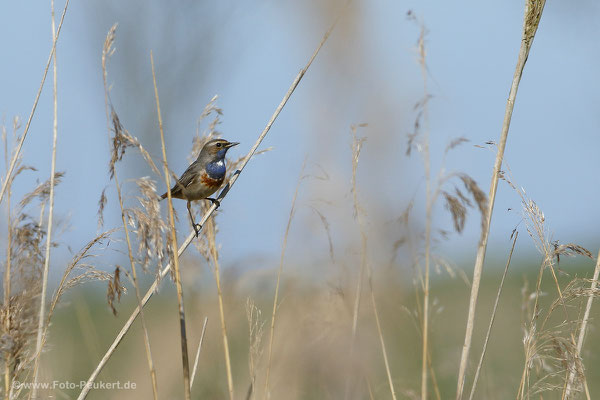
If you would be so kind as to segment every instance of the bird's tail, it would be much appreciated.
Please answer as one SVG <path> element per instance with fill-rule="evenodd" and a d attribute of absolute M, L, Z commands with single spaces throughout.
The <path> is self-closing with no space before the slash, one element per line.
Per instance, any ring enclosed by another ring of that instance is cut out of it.
<path fill-rule="evenodd" d="M 166 191 L 165 193 L 161 195 L 161 197 L 159 201 L 164 199 L 167 198 L 168 195 Z"/>

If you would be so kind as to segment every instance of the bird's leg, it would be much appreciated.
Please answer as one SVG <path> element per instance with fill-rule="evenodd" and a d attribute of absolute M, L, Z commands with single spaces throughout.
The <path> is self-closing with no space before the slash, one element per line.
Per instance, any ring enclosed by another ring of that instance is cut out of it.
<path fill-rule="evenodd" d="M 213 198 L 206 198 L 206 200 L 208 200 L 212 202 L 212 203 L 217 205 L 216 206 L 218 209 L 220 206 L 220 202 L 217 200 Z"/>
<path fill-rule="evenodd" d="M 191 202 L 189 201 L 187 201 L 187 207 L 192 224 L 197 238 L 199 235 L 199 229 L 203 228 L 202 227 L 200 224 L 196 224 L 193 217 L 191 210 Z"/>

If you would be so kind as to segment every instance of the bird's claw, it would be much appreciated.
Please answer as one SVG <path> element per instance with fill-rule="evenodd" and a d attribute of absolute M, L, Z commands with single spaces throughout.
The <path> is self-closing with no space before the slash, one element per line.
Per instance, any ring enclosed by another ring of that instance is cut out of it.
<path fill-rule="evenodd" d="M 210 201 L 214 204 L 216 204 L 216 208 L 219 208 L 220 206 L 220 202 L 217 200 L 213 198 L 205 198 Z"/>
<path fill-rule="evenodd" d="M 202 229 L 202 225 L 198 224 L 193 224 L 193 227 L 196 234 L 196 238 L 200 237 L 199 236 L 200 230 Z"/>

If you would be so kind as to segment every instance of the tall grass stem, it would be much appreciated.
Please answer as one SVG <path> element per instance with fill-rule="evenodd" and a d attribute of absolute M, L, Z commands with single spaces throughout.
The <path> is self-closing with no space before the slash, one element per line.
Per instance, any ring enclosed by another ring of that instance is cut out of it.
<path fill-rule="evenodd" d="M 193 386 L 194 381 L 196 374 L 198 365 L 205 333 L 208 320 L 208 317 L 205 317 L 204 320 L 203 324 L 200 338 L 197 351 L 196 354 L 191 376 L 190 379 L 190 390 Z"/>
<path fill-rule="evenodd" d="M 469 398 L 469 400 L 473 400 L 480 373 L 483 363 L 486 352 L 487 347 L 491 333 L 496 314 L 499 301 L 502 291 L 513 253 L 517 239 L 518 235 L 518 231 L 515 231 L 512 245 L 499 287 L 493 308 L 491 316 L 482 351 L 478 365 L 476 371 Z"/>
<path fill-rule="evenodd" d="M 187 343 L 186 326 L 183 294 L 180 271 L 179 260 L 179 255 L 174 250 L 172 263 L 174 268 L 175 282 L 177 294 L 181 342 L 181 347 L 183 370 L 184 396 L 185 400 L 191 400 L 190 377 Z M 173 249 L 177 249 L 177 242 L 174 213 L 173 208 L 171 192 L 170 176 L 167 159 L 162 118 L 161 114 L 159 98 L 156 80 L 153 56 L 152 51 L 150 54 L 155 97 L 156 102 L 159 127 L 164 168 L 165 183 L 167 188 L 167 193 L 171 239 Z"/>
<path fill-rule="evenodd" d="M 33 117 L 35 113 L 44 84 L 47 76 L 48 70 L 52 61 L 56 48 L 56 46 L 68 7 L 70 0 L 66 0 L 65 4 L 52 46 L 44 71 L 43 76 L 30 113 L 23 133 L 20 139 L 16 150 L 11 160 L 10 165 L 6 174 L 7 178 L 11 176 L 21 151 L 24 142 L 27 136 Z M 8 180 L 5 179 L 0 192 L 0 203 L 2 202 L 8 185 Z"/>
<path fill-rule="evenodd" d="M 590 314 L 591 308 L 598 283 L 598 279 L 600 274 L 600 250 L 599 250 L 596 261 L 594 272 L 590 286 L 590 294 L 587 300 L 583 318 L 580 325 L 577 343 L 577 355 L 581 358 L 581 350 L 582 350 Z M 575 370 L 571 369 L 569 374 L 568 385 L 566 391 L 566 399 L 570 396 L 575 375 Z M 591 398 L 586 387 L 586 395 L 588 399 Z"/>
<path fill-rule="evenodd" d="M 39 376 L 39 363 L 41 355 L 42 337 L 43 326 L 45 317 L 47 284 L 49 269 L 51 242 L 53 222 L 55 177 L 56 161 L 56 152 L 58 125 L 58 119 L 57 112 L 58 108 L 57 99 L 57 58 L 56 51 L 54 51 L 53 58 L 53 137 L 51 159 L 50 186 L 49 200 L 49 209 L 47 227 L 45 254 L 42 281 L 42 288 L 40 296 L 40 304 L 36 344 L 36 356 L 34 362 L 34 370 L 33 385 L 30 394 L 32 398 L 37 398 L 37 384 Z M 56 42 L 56 32 L 55 19 L 54 0 L 51 0 L 51 18 L 52 42 Z"/>
<path fill-rule="evenodd" d="M 517 62 L 505 110 L 504 118 L 490 185 L 486 222 L 482 230 L 474 267 L 465 337 L 460 361 L 457 385 L 456 400 L 462 399 L 466 371 L 474 326 L 475 312 L 485 257 L 497 187 L 513 111 L 519 85 L 523 72 L 543 10 L 546 0 L 526 0 L 522 39 Z"/>
<path fill-rule="evenodd" d="M 221 332 L 223 343 L 228 390 L 230 400 L 234 400 L 234 389 L 232 373 L 231 359 L 227 331 L 224 310 L 224 306 L 221 282 L 220 279 L 220 267 L 219 258 L 216 241 L 216 230 L 214 217 L 207 221 L 206 229 L 204 229 L 207 239 L 210 253 L 214 266 L 213 270 L 217 291 L 220 321 L 221 321 Z"/>

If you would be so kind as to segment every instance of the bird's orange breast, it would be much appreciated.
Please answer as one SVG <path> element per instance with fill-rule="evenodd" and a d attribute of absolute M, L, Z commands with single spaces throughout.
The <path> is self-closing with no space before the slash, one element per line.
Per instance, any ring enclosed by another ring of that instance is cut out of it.
<path fill-rule="evenodd" d="M 212 178 L 206 173 L 202 173 L 200 177 L 200 179 L 201 183 L 207 187 L 216 189 L 220 187 L 223 182 L 224 178 L 216 179 Z"/>

